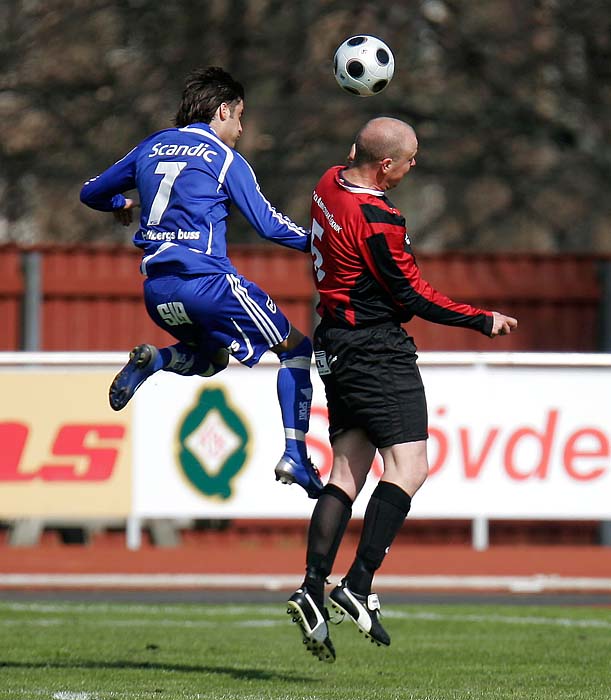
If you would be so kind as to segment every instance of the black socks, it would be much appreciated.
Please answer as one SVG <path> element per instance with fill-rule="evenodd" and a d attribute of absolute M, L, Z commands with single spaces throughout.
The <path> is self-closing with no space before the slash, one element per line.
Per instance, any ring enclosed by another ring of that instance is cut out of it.
<path fill-rule="evenodd" d="M 331 571 L 343 536 L 351 516 L 352 501 L 344 491 L 332 484 L 327 484 L 318 499 L 313 512 L 308 533 L 308 542 L 306 562 L 306 576 L 304 584 L 318 606 L 322 609 L 324 598 L 324 584 Z"/>
<path fill-rule="evenodd" d="M 357 555 L 346 577 L 348 587 L 357 594 L 366 595 L 370 593 L 373 576 L 381 564 L 396 535 L 399 531 L 410 509 L 411 503 L 411 497 L 399 487 L 389 482 L 380 481 L 372 494 L 366 510 L 361 537 L 357 551 Z"/>
<path fill-rule="evenodd" d="M 373 576 L 381 564 L 397 534 L 402 526 L 411 506 L 411 497 L 399 487 L 389 482 L 380 481 L 373 493 L 366 509 L 361 536 L 356 557 L 346 577 L 348 587 L 357 594 L 366 595 L 370 593 Z M 324 582 L 331 572 L 340 544 L 351 516 L 352 502 L 344 491 L 332 484 L 326 484 L 313 511 L 309 529 L 304 586 L 320 609 L 324 604 Z"/>

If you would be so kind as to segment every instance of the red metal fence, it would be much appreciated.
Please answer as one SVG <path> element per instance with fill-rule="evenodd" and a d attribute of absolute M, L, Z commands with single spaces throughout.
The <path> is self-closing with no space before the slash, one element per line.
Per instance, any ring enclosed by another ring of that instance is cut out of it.
<path fill-rule="evenodd" d="M 14 350 L 20 347 L 21 304 L 24 288 L 20 265 L 20 252 L 15 248 L 0 248 L 0 350 Z"/>
<path fill-rule="evenodd" d="M 601 270 L 608 270 L 609 260 L 600 256 L 558 256 L 534 254 L 477 255 L 453 253 L 440 255 L 419 255 L 418 260 L 424 277 L 435 287 L 452 298 L 486 308 L 501 310 L 519 318 L 519 332 L 496 342 L 471 331 L 445 327 L 414 319 L 408 327 L 420 350 L 584 351 L 600 351 L 601 312 L 605 306 Z M 47 247 L 35 248 L 41 258 L 41 292 L 40 349 L 49 351 L 70 350 L 125 350 L 142 341 L 164 345 L 171 338 L 149 320 L 142 303 L 142 279 L 138 270 L 140 253 L 132 247 Z M 240 246 L 231 248 L 230 255 L 238 270 L 248 278 L 255 281 L 272 296 L 299 329 L 311 335 L 314 319 L 314 293 L 308 257 L 276 246 Z M 0 246 L 0 350 L 17 350 L 23 347 L 23 307 L 26 282 L 23 263 L 24 256 L 33 249 Z"/>
<path fill-rule="evenodd" d="M 500 310 L 519 319 L 519 332 L 495 341 L 480 334 L 464 329 L 450 328 L 415 319 L 408 326 L 421 350 L 569 351 L 586 352 L 602 350 L 600 345 L 602 314 L 604 307 L 602 276 L 605 272 L 606 258 L 592 256 L 557 256 L 526 254 L 479 255 L 447 254 L 438 256 L 417 256 L 424 277 L 435 287 L 455 300 L 465 301 L 482 308 Z"/>

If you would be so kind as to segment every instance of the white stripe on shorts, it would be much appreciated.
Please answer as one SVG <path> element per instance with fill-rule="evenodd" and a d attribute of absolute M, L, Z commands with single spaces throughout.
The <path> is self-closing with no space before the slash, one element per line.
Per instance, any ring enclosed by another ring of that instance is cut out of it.
<path fill-rule="evenodd" d="M 242 337 L 246 345 L 247 349 L 247 353 L 244 357 L 240 359 L 241 362 L 245 362 L 252 357 L 254 353 L 251 342 L 248 337 L 243 331 L 236 321 L 231 317 L 232 322 L 239 333 Z"/>
<path fill-rule="evenodd" d="M 278 329 L 271 320 L 259 306 L 248 296 L 248 292 L 240 283 L 239 277 L 227 273 L 226 278 L 230 284 L 233 294 L 257 327 L 268 343 L 269 347 L 273 347 L 283 341 L 283 337 Z"/>

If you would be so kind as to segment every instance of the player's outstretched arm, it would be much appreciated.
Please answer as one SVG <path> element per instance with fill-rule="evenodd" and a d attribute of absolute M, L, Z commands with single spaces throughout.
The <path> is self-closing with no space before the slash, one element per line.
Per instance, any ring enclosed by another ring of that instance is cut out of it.
<path fill-rule="evenodd" d="M 225 178 L 224 186 L 231 199 L 260 236 L 275 243 L 304 252 L 310 253 L 311 232 L 295 224 L 291 219 L 274 208 L 262 193 L 252 168 L 244 158 L 236 153 L 231 165 L 227 171 Z"/>
<path fill-rule="evenodd" d="M 502 335 L 508 335 L 517 329 L 518 323 L 517 319 L 503 314 L 494 310 L 492 313 L 493 317 L 493 326 L 489 336 L 493 338 Z"/>
<path fill-rule="evenodd" d="M 98 211 L 111 212 L 125 208 L 126 198 L 123 193 L 136 188 L 135 175 L 135 156 L 138 149 L 134 148 L 125 156 L 100 174 L 84 183 L 81 189 L 80 196 L 81 202 L 87 206 Z"/>

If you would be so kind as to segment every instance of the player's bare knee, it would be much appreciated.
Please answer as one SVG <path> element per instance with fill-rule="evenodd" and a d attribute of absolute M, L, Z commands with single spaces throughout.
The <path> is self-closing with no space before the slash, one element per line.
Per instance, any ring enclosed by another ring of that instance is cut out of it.
<path fill-rule="evenodd" d="M 422 486 L 426 480 L 429 472 L 428 462 L 429 461 L 425 460 L 417 464 L 414 469 L 412 475 L 414 483 L 416 490 Z"/>

